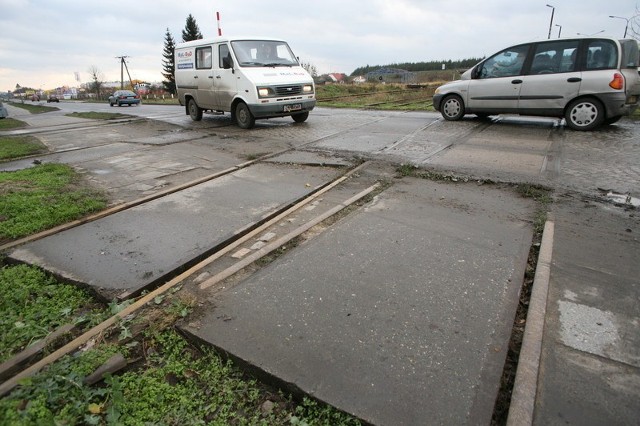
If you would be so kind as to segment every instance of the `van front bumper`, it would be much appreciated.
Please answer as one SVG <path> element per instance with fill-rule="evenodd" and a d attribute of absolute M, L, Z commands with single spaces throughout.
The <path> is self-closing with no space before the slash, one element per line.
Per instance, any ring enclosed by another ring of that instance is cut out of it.
<path fill-rule="evenodd" d="M 297 100 L 285 103 L 269 104 L 259 104 L 247 105 L 255 118 L 267 118 L 289 116 L 295 114 L 307 112 L 313 110 L 316 104 L 316 99 L 307 100 Z M 288 111 L 287 109 L 292 109 Z"/>

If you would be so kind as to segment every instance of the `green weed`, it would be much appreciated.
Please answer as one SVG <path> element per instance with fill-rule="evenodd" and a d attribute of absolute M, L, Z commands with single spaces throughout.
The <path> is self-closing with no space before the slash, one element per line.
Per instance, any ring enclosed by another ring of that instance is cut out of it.
<path fill-rule="evenodd" d="M 359 421 L 328 406 L 306 399 L 296 407 L 290 399 L 269 391 L 254 380 L 245 378 L 240 370 L 211 351 L 200 352 L 190 345 L 173 330 L 149 334 L 144 341 L 144 363 L 119 375 L 108 375 L 102 386 L 86 386 L 82 380 L 116 352 L 127 353 L 111 345 L 101 345 L 92 350 L 65 357 L 23 384 L 0 401 L 0 424 L 19 425 L 46 424 L 100 424 L 141 425 L 147 424 L 180 425 L 208 424 L 215 425 L 280 425 L 285 424 L 310 425 L 360 425 Z M 271 410 L 262 409 L 266 400 L 272 401 Z"/>
<path fill-rule="evenodd" d="M 82 317 L 78 317 L 79 311 L 92 302 L 91 297 L 85 292 L 72 285 L 60 284 L 40 270 L 36 268 L 24 265 L 0 268 L 0 328 L 0 363 L 66 323 L 76 323 L 80 320 L 84 321 L 95 322 L 102 316 L 100 310 L 95 310 L 82 313 Z"/>

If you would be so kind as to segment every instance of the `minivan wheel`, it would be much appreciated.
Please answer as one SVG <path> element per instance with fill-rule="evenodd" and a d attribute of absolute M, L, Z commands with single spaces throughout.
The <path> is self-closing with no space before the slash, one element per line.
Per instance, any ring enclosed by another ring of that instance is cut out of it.
<path fill-rule="evenodd" d="M 566 110 L 565 117 L 567 126 L 574 130 L 583 131 L 587 131 L 592 130 L 601 125 L 605 119 L 604 108 L 600 102 L 595 99 L 587 98 L 585 99 L 577 99 L 570 103 Z"/>
<path fill-rule="evenodd" d="M 451 95 L 446 97 L 442 100 L 441 109 L 441 113 L 443 117 L 447 120 L 451 121 L 455 121 L 460 119 L 464 116 L 465 112 L 464 108 L 464 104 L 462 100 L 459 96 L 455 95 Z"/>
<path fill-rule="evenodd" d="M 255 123 L 255 118 L 249 109 L 247 105 L 243 102 L 239 102 L 235 109 L 235 115 L 236 121 L 239 127 L 245 129 L 249 129 L 254 127 Z"/>
<path fill-rule="evenodd" d="M 309 112 L 303 112 L 305 113 L 294 114 L 292 115 L 292 119 L 297 123 L 301 123 L 307 120 L 308 116 L 309 116 Z"/>
<path fill-rule="evenodd" d="M 192 120 L 195 121 L 199 121 L 202 119 L 203 115 L 203 111 L 196 103 L 194 99 L 190 99 L 188 103 L 188 108 L 189 114 Z"/>

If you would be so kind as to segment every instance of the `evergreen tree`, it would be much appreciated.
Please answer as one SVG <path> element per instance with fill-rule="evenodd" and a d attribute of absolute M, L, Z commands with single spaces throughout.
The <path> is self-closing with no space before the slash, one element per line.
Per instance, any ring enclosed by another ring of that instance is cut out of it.
<path fill-rule="evenodd" d="M 172 94 L 176 94 L 175 73 L 175 63 L 174 58 L 175 46 L 175 42 L 168 28 L 166 29 L 165 40 L 163 54 L 163 70 L 162 74 L 165 79 L 163 82 L 164 90 Z"/>
<path fill-rule="evenodd" d="M 196 40 L 204 38 L 203 37 L 199 29 L 194 17 L 190 14 L 187 18 L 185 27 L 182 31 L 182 38 L 183 42 L 191 41 Z"/>

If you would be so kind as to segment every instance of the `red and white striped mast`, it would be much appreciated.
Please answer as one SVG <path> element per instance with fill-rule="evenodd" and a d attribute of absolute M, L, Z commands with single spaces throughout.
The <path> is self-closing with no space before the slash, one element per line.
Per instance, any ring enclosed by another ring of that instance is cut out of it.
<path fill-rule="evenodd" d="M 216 12 L 217 25 L 218 31 L 218 36 L 222 36 L 222 33 L 220 23 L 220 13 L 218 12 Z"/>

